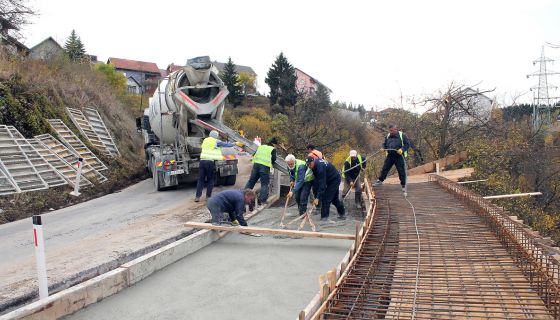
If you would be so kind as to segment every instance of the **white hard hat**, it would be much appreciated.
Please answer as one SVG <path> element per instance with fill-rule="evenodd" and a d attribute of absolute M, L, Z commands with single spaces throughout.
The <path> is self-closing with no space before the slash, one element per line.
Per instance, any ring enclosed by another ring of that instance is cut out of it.
<path fill-rule="evenodd" d="M 295 160 L 296 160 L 294 155 L 292 154 L 288 154 L 285 159 L 286 162 L 292 161 L 293 163 L 293 164 L 290 168 L 290 165 L 288 165 L 289 169 L 293 169 L 295 166 Z"/>
<path fill-rule="evenodd" d="M 216 139 L 219 137 L 219 133 L 215 130 L 211 130 L 213 131 L 210 131 L 209 136 Z"/>
<path fill-rule="evenodd" d="M 350 157 L 356 157 L 357 155 L 357 151 L 355 150 L 351 150 L 349 153 Z"/>

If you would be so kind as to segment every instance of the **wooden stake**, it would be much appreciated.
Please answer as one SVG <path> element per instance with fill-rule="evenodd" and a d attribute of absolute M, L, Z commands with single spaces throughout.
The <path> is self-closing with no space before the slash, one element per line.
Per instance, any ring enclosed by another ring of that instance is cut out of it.
<path fill-rule="evenodd" d="M 336 285 L 336 270 L 330 270 L 327 274 L 327 276 L 329 288 L 330 291 L 334 290 L 334 289 Z"/>
<path fill-rule="evenodd" d="M 207 223 L 188 222 L 184 225 L 188 227 L 200 229 L 205 229 L 222 231 L 237 232 L 242 232 L 277 235 L 281 235 L 297 237 L 310 237 L 332 239 L 351 240 L 355 240 L 355 236 L 350 234 L 344 234 L 326 233 L 320 232 L 300 231 L 296 230 L 274 229 L 269 228 L 249 227 L 245 227 L 219 226 Z"/>

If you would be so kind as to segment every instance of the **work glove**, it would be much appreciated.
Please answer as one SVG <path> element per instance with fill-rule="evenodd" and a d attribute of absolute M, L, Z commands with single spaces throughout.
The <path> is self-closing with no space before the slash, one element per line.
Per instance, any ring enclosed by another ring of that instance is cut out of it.
<path fill-rule="evenodd" d="M 402 149 L 398 149 L 397 152 L 400 156 L 401 155 L 403 154 L 403 150 Z"/>
<path fill-rule="evenodd" d="M 291 191 L 287 194 L 287 198 L 289 199 L 293 196 L 293 192 Z"/>
<path fill-rule="evenodd" d="M 295 184 L 295 181 L 291 181 L 290 184 L 290 188 L 293 188 Z"/>
<path fill-rule="evenodd" d="M 236 142 L 235 145 L 239 147 L 244 147 L 244 144 L 241 142 Z"/>
<path fill-rule="evenodd" d="M 313 205 L 317 207 L 318 205 L 319 207 L 319 199 L 315 198 L 313 202 Z"/>

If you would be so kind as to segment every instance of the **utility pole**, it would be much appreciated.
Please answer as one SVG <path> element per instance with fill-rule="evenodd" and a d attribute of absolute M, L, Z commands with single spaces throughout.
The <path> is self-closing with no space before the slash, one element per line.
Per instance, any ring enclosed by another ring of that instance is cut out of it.
<path fill-rule="evenodd" d="M 532 77 L 539 77 L 538 85 L 531 88 L 530 90 L 533 91 L 533 126 L 534 130 L 538 130 L 543 124 L 551 124 L 551 100 L 558 97 L 549 97 L 549 90 L 553 90 L 559 88 L 556 86 L 548 84 L 548 75 L 558 75 L 560 73 L 549 70 L 546 63 L 553 63 L 554 60 L 546 57 L 544 51 L 544 46 L 542 46 L 541 55 L 537 60 L 533 61 L 533 65 L 539 64 L 539 70 L 531 74 L 527 75 L 527 78 Z"/>

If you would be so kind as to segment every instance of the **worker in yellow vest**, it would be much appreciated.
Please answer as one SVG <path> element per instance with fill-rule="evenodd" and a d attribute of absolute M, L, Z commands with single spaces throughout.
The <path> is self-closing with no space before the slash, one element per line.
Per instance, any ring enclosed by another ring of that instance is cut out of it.
<path fill-rule="evenodd" d="M 349 157 L 345 161 L 342 170 L 342 177 L 344 181 L 344 186 L 342 194 L 346 195 L 352 187 L 355 187 L 355 202 L 357 209 L 362 209 L 362 194 L 360 174 L 361 170 L 366 168 L 366 159 L 362 155 L 358 154 L 356 150 L 352 150 L 349 153 Z"/>
<path fill-rule="evenodd" d="M 252 159 L 253 167 L 249 181 L 245 184 L 245 189 L 251 189 L 255 186 L 256 182 L 260 180 L 261 188 L 258 199 L 259 201 L 259 205 L 264 205 L 268 198 L 270 175 L 270 170 L 275 162 L 276 160 L 276 152 L 275 147 L 278 143 L 277 138 L 273 138 L 267 143 L 259 146 L 253 156 L 253 161 Z"/>
<path fill-rule="evenodd" d="M 213 130 L 209 133 L 209 137 L 205 138 L 202 143 L 201 148 L 202 149 L 200 157 L 199 175 L 197 183 L 197 187 L 195 199 L 195 202 L 199 202 L 202 192 L 206 184 L 206 197 L 207 199 L 211 197 L 214 183 L 215 171 L 215 161 L 223 159 L 221 148 L 228 147 L 233 147 L 235 144 L 224 142 L 218 140 L 219 135 L 217 131 Z M 235 145 L 242 146 L 244 145 L 241 143 L 237 142 Z"/>
<path fill-rule="evenodd" d="M 314 179 L 312 170 L 308 168 L 305 161 L 297 159 L 293 154 L 289 154 L 285 159 L 290 173 L 290 191 L 287 196 L 290 198 L 295 195 L 295 199 L 298 206 L 299 214 L 302 215 L 307 211 L 307 206 Z"/>
<path fill-rule="evenodd" d="M 386 150 L 386 158 L 378 180 L 372 185 L 375 187 L 381 186 L 386 178 L 393 165 L 396 167 L 400 181 L 401 186 L 403 193 L 406 193 L 406 158 L 408 154 L 408 150 L 410 147 L 410 143 L 408 137 L 401 131 L 397 129 L 396 125 L 389 125 L 389 132 L 385 138 L 382 146 L 382 150 Z"/>

